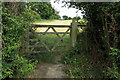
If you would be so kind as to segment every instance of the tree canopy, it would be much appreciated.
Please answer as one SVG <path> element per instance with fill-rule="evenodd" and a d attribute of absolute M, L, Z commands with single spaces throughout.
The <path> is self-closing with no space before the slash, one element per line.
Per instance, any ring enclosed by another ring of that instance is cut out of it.
<path fill-rule="evenodd" d="M 49 2 L 32 2 L 27 4 L 29 8 L 30 9 L 37 12 L 41 17 L 43 19 L 58 19 L 61 17 L 57 14 L 60 12 L 55 11 L 55 10 Z"/>

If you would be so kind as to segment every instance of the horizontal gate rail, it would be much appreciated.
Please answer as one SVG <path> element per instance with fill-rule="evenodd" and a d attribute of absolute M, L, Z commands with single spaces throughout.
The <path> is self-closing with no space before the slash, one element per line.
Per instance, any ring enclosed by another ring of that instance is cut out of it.
<path fill-rule="evenodd" d="M 43 34 L 44 36 L 44 32 L 34 32 L 37 34 Z M 56 34 L 55 32 L 48 32 L 45 34 Z M 57 34 L 62 34 L 66 33 L 64 32 L 57 32 Z M 68 32 L 65 34 L 70 34 L 70 32 Z"/>
<path fill-rule="evenodd" d="M 52 38 L 46 39 L 48 38 L 44 38 L 40 39 L 29 39 L 29 41 L 33 42 L 31 41 L 35 41 L 46 40 L 60 40 L 57 38 Z M 65 39 L 66 40 L 71 40 L 68 38 L 64 38 L 61 40 Z"/>
<path fill-rule="evenodd" d="M 36 28 L 41 27 L 63 27 L 61 28 L 67 27 L 71 27 L 71 25 L 36 25 L 34 23 L 32 27 L 36 27 L 34 28 L 38 27 Z"/>
<path fill-rule="evenodd" d="M 50 51 L 51 52 L 63 52 L 68 51 L 68 49 L 64 50 L 60 51 L 62 50 L 58 50 Z M 47 52 L 49 51 L 32 51 L 32 53 L 41 53 L 44 52 L 42 53 Z"/>
<path fill-rule="evenodd" d="M 31 26 L 35 28 L 42 27 L 63 27 L 61 28 L 71 27 L 71 25 L 39 25 L 33 24 L 33 26 Z M 85 27 L 87 26 L 85 25 L 78 24 L 78 27 L 82 27 L 80 26 Z"/>
<path fill-rule="evenodd" d="M 40 32 L 34 32 L 34 34 L 44 34 L 42 35 L 49 34 L 57 34 L 54 32 L 46 32 L 48 33 Z M 59 34 L 64 34 L 66 33 L 64 32 L 56 32 Z M 65 34 L 70 34 L 70 32 L 68 32 Z M 31 31 L 30 34 L 32 34 Z"/>
<path fill-rule="evenodd" d="M 40 47 L 45 47 L 42 45 L 30 45 L 29 48 Z M 69 44 L 58 44 L 58 47 L 60 47 L 68 45 Z"/>

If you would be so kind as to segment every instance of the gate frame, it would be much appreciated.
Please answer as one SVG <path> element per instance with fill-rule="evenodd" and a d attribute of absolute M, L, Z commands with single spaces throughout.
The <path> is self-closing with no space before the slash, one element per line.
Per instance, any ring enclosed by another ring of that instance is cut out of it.
<path fill-rule="evenodd" d="M 48 34 L 53 34 L 57 35 L 59 38 L 59 40 L 64 39 L 63 37 L 67 34 L 70 34 L 70 45 L 71 47 L 75 47 L 77 42 L 77 36 L 79 32 L 78 30 L 79 29 L 77 28 L 82 26 L 83 27 L 87 25 L 81 25 L 77 22 L 79 21 L 75 19 L 73 19 L 71 25 L 35 25 L 34 24 L 29 28 L 27 32 L 28 33 L 26 43 L 27 47 L 26 48 L 26 53 L 31 53 L 29 48 L 30 48 L 29 40 L 31 40 L 29 38 L 30 30 L 33 30 L 31 29 L 30 28 L 34 28 L 33 32 L 40 34 L 45 34 L 43 35 L 47 34 L 47 31 L 51 28 L 53 28 L 51 29 L 55 32 L 50 33 L 49 31 Z M 64 27 L 62 26 L 67 27 L 68 27 L 68 28 L 66 32 L 62 32 L 62 33 L 61 32 L 57 32 L 54 28 L 55 26 L 58 27 Z M 57 46 L 57 44 L 55 44 L 51 50 L 47 48 L 49 47 L 45 44 L 44 43 L 41 39 L 42 45 L 44 45 L 45 49 L 46 47 L 47 52 L 54 52 L 54 48 L 58 47 Z M 45 32 L 35 32 L 35 30 L 39 27 L 44 27 L 47 26 L 48 27 Z M 59 35 L 60 34 L 62 34 L 63 34 L 61 38 Z M 67 32 L 70 30 L 70 33 Z M 56 42 L 58 43 L 61 41 Z M 40 39 L 41 38 L 37 39 L 40 40 Z M 49 26 L 53 26 L 51 27 Z M 40 50 L 39 52 L 41 52 Z M 55 52 L 57 52 L 56 50 Z"/>

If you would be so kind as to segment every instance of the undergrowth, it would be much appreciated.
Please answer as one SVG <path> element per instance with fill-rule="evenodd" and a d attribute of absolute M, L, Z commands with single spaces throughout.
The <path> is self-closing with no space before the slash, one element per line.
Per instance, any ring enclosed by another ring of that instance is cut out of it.
<path fill-rule="evenodd" d="M 45 62 L 54 63 L 55 54 L 51 53 L 38 53 L 34 54 L 26 55 L 27 58 L 33 61 L 37 61 L 38 63 Z"/>
<path fill-rule="evenodd" d="M 87 38 L 85 37 L 87 33 L 88 32 L 82 32 L 80 35 L 80 37 L 77 45 L 69 51 L 63 55 L 62 60 L 63 63 L 67 66 L 64 70 L 65 73 L 69 75 L 70 78 L 92 78 L 99 79 L 97 78 L 104 79 L 102 78 L 109 79 L 117 79 L 119 80 L 120 78 L 120 67 L 119 69 L 120 63 L 119 64 L 120 59 L 120 50 L 115 48 L 110 48 L 110 51 L 108 52 L 104 51 L 104 50 L 97 47 L 94 47 L 97 46 L 93 43 L 93 44 L 90 44 L 93 42 L 90 42 L 89 40 L 89 43 L 87 42 L 86 41 Z M 89 44 L 93 45 L 95 45 L 93 46 L 89 46 L 91 45 Z M 91 48 L 88 48 L 89 47 Z"/>
<path fill-rule="evenodd" d="M 77 49 L 72 49 L 72 50 L 68 52 L 63 56 L 62 61 L 65 62 L 63 63 L 67 65 L 67 68 L 63 71 L 66 71 L 64 72 L 68 74 L 70 78 L 101 78 L 102 74 L 101 75 L 102 71 L 101 73 L 100 69 L 94 68 L 92 64 L 91 63 L 91 59 L 89 55 L 87 55 L 81 54 L 77 52 Z"/>

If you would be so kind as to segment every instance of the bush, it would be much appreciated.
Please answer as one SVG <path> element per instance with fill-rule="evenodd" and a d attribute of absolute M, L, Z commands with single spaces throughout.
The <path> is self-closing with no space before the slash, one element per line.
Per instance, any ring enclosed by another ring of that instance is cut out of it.
<path fill-rule="evenodd" d="M 95 71 L 93 67 L 90 63 L 90 58 L 87 56 L 83 54 L 81 54 L 78 52 L 76 51 L 78 51 L 77 48 L 75 48 L 73 49 L 64 55 L 62 60 L 63 60 L 66 65 L 68 66 L 65 70 L 65 71 L 69 76 L 71 78 L 94 78 L 99 77 L 99 74 L 95 74 L 96 69 Z"/>
<path fill-rule="evenodd" d="M 3 64 L 1 65 L 3 65 L 2 72 L 2 76 L 3 80 L 5 78 L 19 78 L 24 76 L 28 73 L 32 71 L 33 71 L 33 70 L 35 66 L 34 67 L 35 63 L 36 62 L 32 63 L 30 63 L 32 62 L 23 57 L 18 55 L 19 54 L 16 54 L 10 58 L 14 60 L 11 60 L 11 62 L 6 62 L 8 61 L 3 60 Z"/>
<path fill-rule="evenodd" d="M 10 13 L 9 14 L 9 9 L 5 6 L 3 5 L 2 11 L 3 9 L 2 16 L 3 33 L 2 35 L 3 41 L 2 40 L 3 45 L 2 54 L 2 77 L 3 79 L 8 78 L 18 78 L 22 77 L 28 73 L 29 72 L 33 70 L 35 66 L 33 65 L 37 63 L 36 62 L 32 62 L 29 60 L 28 60 L 24 57 L 19 54 L 25 53 L 24 52 L 23 53 L 24 49 L 23 47 L 25 46 L 22 44 L 24 44 L 26 39 L 25 38 L 25 33 L 28 29 L 30 25 L 30 22 L 33 21 L 39 17 L 36 13 L 30 10 L 25 9 L 23 8 L 22 12 L 20 14 L 14 15 Z M 11 4 L 13 3 L 10 3 L 7 5 Z M 17 13 L 19 13 L 18 11 Z"/>
<path fill-rule="evenodd" d="M 119 64 L 120 58 L 120 50 L 115 48 L 111 48 L 111 52 L 108 53 L 109 56 L 110 54 L 110 58 L 112 62 L 110 63 L 113 65 L 109 66 L 106 66 L 107 70 L 108 71 L 102 71 L 106 74 L 105 75 L 110 77 L 111 78 L 117 78 L 119 80 L 120 78 L 120 62 Z"/>

